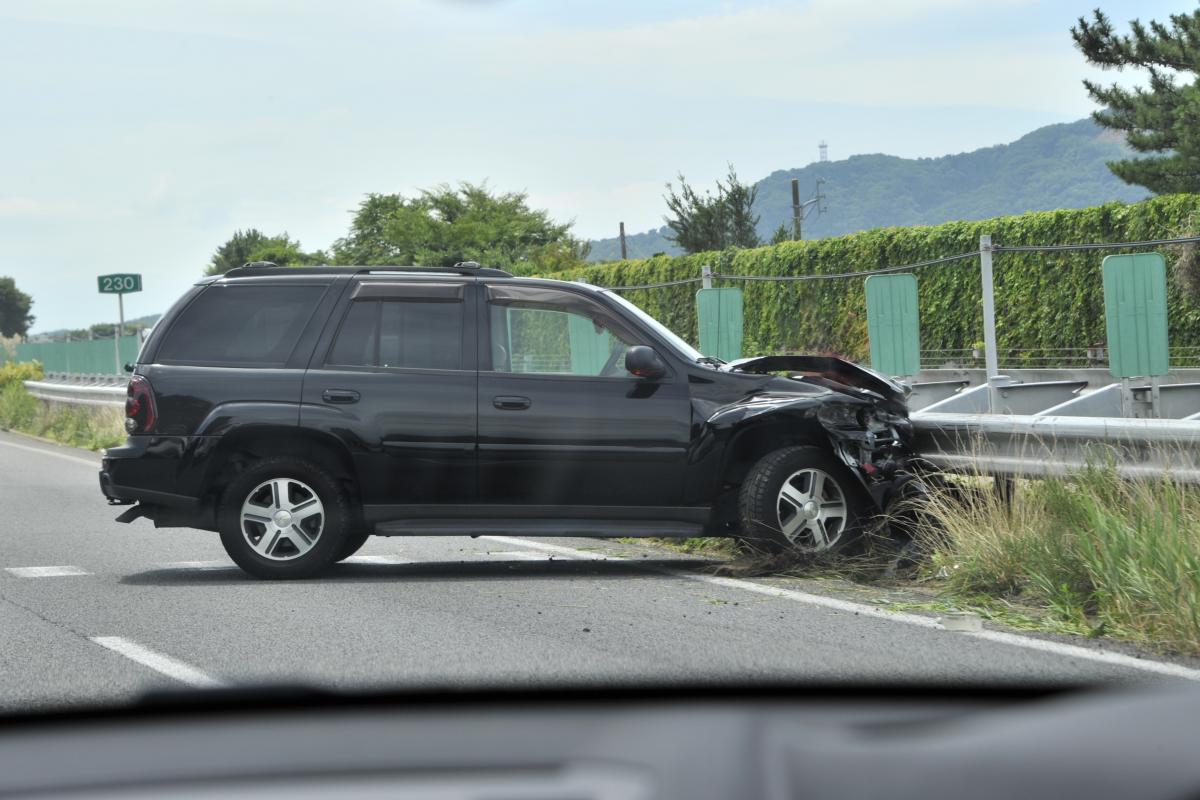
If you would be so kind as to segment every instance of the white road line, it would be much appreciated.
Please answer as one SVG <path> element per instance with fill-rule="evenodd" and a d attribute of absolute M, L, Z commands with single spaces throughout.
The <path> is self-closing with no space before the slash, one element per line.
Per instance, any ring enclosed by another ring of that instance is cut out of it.
<path fill-rule="evenodd" d="M 357 555 L 344 558 L 341 563 L 380 565 L 387 565 L 410 564 L 415 563 L 413 560 L 393 555 Z"/>
<path fill-rule="evenodd" d="M 737 579 L 700 574 L 682 570 L 646 565 L 646 569 L 676 577 L 798 602 L 844 612 L 931 629 L 943 630 L 936 618 L 909 613 L 889 611 L 870 605 Z M 956 632 L 948 635 L 967 636 L 1002 644 L 1044 652 L 1064 657 L 1075 658 L 1200 682 L 1200 670 L 1170 663 L 1138 658 L 1119 653 L 1097 650 L 1050 640 L 991 630 L 977 632 Z M 542 551 L 595 560 L 634 560 L 612 555 L 604 555 L 563 546 L 511 537 L 481 536 L 481 538 Z"/>
<path fill-rule="evenodd" d="M 168 569 L 175 569 L 201 571 L 219 570 L 228 569 L 237 569 L 236 565 L 228 561 L 182 561 L 178 562 L 169 562 L 161 565 L 161 568 Z"/>
<path fill-rule="evenodd" d="M 75 576 L 84 576 L 92 574 L 80 568 L 73 566 L 33 566 L 31 567 L 15 567 L 5 568 L 6 571 L 16 577 L 29 578 Z"/>
<path fill-rule="evenodd" d="M 184 662 L 144 647 L 128 639 L 115 636 L 97 636 L 89 638 L 92 642 L 173 679 L 197 688 L 218 688 L 227 686 L 228 684 Z"/>
<path fill-rule="evenodd" d="M 99 461 L 95 461 L 47 449 L 17 444 L 5 441 L 0 441 L 0 446 L 8 447 L 20 450 L 28 451 L 85 465 L 98 470 L 101 466 Z"/>

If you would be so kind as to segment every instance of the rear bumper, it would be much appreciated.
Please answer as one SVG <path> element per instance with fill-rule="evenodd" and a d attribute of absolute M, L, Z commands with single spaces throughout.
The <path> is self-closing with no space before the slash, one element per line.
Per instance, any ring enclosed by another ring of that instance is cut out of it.
<path fill-rule="evenodd" d="M 172 493 L 148 489 L 125 486 L 115 483 L 111 474 L 103 468 L 98 475 L 102 492 L 112 505 L 126 505 L 136 502 L 181 509 L 194 509 L 200 506 L 198 498 Z"/>
<path fill-rule="evenodd" d="M 181 437 L 131 436 L 125 445 L 107 450 L 103 458 L 98 478 L 102 493 L 112 505 L 141 504 L 139 514 L 122 514 L 122 521 L 130 521 L 144 515 L 154 521 L 156 527 L 213 527 L 212 511 L 203 504 L 197 494 L 179 490 L 188 484 L 185 456 L 188 440 Z"/>

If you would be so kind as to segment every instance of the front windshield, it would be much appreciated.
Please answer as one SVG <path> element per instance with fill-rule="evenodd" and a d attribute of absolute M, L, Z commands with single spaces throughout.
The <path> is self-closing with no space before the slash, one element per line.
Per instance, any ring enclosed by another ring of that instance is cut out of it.
<path fill-rule="evenodd" d="M 650 328 L 676 350 L 679 355 L 693 362 L 705 356 L 679 336 L 643 310 L 616 292 L 609 291 L 605 293 Z"/>
<path fill-rule="evenodd" d="M 1200 15 L 1186 0 L 714 0 L 586 3 L 549 0 L 8 1 L 0 12 L 0 714 L 134 702 L 155 690 L 244 689 L 255 698 L 283 685 L 331 690 L 750 685 L 1042 685 L 1200 681 L 1200 135 Z"/>

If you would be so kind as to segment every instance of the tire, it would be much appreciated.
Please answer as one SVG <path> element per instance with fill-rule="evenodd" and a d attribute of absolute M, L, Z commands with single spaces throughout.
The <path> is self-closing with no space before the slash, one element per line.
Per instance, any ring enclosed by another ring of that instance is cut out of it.
<path fill-rule="evenodd" d="M 338 553 L 334 560 L 339 562 L 357 553 L 365 544 L 371 536 L 370 530 L 364 525 L 361 527 L 349 533 L 344 540 L 342 548 Z"/>
<path fill-rule="evenodd" d="M 284 457 L 272 457 L 257 462 L 236 476 L 223 491 L 218 510 L 218 525 L 223 546 L 234 562 L 246 572 L 256 577 L 270 579 L 296 579 L 315 575 L 333 563 L 347 546 L 347 540 L 354 527 L 347 494 L 333 477 L 310 462 Z"/>
<path fill-rule="evenodd" d="M 743 540 L 754 548 L 771 553 L 790 552 L 808 555 L 829 554 L 846 551 L 861 534 L 864 520 L 870 517 L 868 495 L 847 468 L 826 451 L 812 446 L 796 446 L 773 451 L 761 458 L 748 473 L 739 493 L 739 510 Z M 814 487 L 819 497 L 812 497 Z"/>

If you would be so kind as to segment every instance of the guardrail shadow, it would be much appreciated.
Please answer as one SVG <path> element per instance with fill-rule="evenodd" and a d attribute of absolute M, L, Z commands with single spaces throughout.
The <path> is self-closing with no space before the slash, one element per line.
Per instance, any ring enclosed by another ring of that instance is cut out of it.
<path fill-rule="evenodd" d="M 710 571 L 724 562 L 701 558 L 584 560 L 580 559 L 557 558 L 544 560 L 439 561 L 387 564 L 344 563 L 335 565 L 325 572 L 312 578 L 281 582 L 257 579 L 231 563 L 228 567 L 164 567 L 131 574 L 120 578 L 120 584 L 135 586 L 225 586 L 240 584 L 273 585 L 303 583 L 331 584 L 346 583 L 449 582 L 531 580 L 622 579 L 634 577 L 669 579 L 664 570 Z"/>

